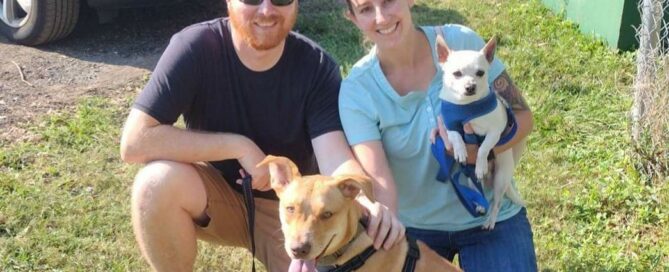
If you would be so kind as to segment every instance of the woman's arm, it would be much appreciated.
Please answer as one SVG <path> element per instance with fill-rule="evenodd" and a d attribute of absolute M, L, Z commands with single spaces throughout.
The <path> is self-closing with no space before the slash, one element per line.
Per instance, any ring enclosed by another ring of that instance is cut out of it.
<path fill-rule="evenodd" d="M 368 233 L 370 237 L 374 237 L 374 246 L 378 248 L 382 247 L 388 249 L 404 237 L 405 229 L 397 217 L 397 192 L 393 176 L 388 164 L 384 150 L 381 142 L 377 140 L 360 143 L 352 146 L 353 152 L 362 167 L 368 175 L 372 178 L 373 182 L 374 195 L 376 199 L 375 209 L 370 209 L 370 213 L 377 213 L 376 216 L 370 216 L 371 220 L 368 227 Z"/>
<path fill-rule="evenodd" d="M 533 128 L 533 120 L 532 113 L 527 103 L 518 89 L 513 82 L 508 74 L 505 70 L 495 79 L 492 86 L 494 91 L 508 102 L 513 111 L 514 112 L 518 128 L 514 137 L 504 145 L 498 146 L 493 149 L 495 153 L 500 153 L 509 149 L 524 140 L 529 135 Z"/>
<path fill-rule="evenodd" d="M 381 141 L 367 141 L 353 146 L 352 148 L 356 157 L 367 174 L 373 179 L 374 185 L 374 193 L 376 201 L 386 205 L 389 209 L 395 213 L 397 213 L 397 194 L 394 180 L 385 155 Z"/>

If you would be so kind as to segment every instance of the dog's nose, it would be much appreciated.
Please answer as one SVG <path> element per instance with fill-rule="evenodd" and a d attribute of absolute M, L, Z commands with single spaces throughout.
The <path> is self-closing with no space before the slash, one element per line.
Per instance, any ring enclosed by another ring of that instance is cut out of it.
<path fill-rule="evenodd" d="M 467 85 L 465 88 L 466 91 L 465 94 L 466 95 L 470 96 L 475 94 L 476 88 L 476 84 L 470 84 L 472 85 Z"/>
<path fill-rule="evenodd" d="M 307 242 L 303 242 L 305 243 L 300 243 L 291 245 L 291 250 L 293 254 L 296 258 L 302 258 L 309 254 L 311 248 L 311 244 Z"/>

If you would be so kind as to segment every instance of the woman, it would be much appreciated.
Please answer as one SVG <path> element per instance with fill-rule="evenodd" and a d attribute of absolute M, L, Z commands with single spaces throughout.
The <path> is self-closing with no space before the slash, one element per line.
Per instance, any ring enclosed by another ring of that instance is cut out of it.
<path fill-rule="evenodd" d="M 413 24 L 410 10 L 415 0 L 347 0 L 347 16 L 374 45 L 369 54 L 358 61 L 342 84 L 340 95 L 340 114 L 348 141 L 366 172 L 375 179 L 375 193 L 377 200 L 402 222 L 390 224 L 390 233 L 405 226 L 407 234 L 423 241 L 443 256 L 452 260 L 457 253 L 461 267 L 466 271 L 537 271 L 531 228 L 524 208 L 504 199 L 495 228 L 491 231 L 481 229 L 486 217 L 472 217 L 458 199 L 451 184 L 435 180 L 439 165 L 431 154 L 429 136 L 437 125 L 440 101 L 438 95 L 442 85 L 442 73 L 439 67 L 434 47 L 437 33 L 445 38 L 449 48 L 456 50 L 466 49 L 479 50 L 484 46 L 484 40 L 471 30 L 461 25 L 428 26 L 418 27 Z M 490 86 L 511 104 L 516 116 L 518 131 L 508 143 L 494 149 L 499 153 L 522 141 L 532 129 L 531 111 L 513 83 L 499 60 L 495 60 L 489 72 Z M 385 242 L 393 244 L 396 236 L 389 235 Z M 470 150 L 468 158 L 475 158 L 476 150 Z M 379 233 L 388 231 L 379 227 Z M 492 195 L 487 191 L 487 199 Z"/>

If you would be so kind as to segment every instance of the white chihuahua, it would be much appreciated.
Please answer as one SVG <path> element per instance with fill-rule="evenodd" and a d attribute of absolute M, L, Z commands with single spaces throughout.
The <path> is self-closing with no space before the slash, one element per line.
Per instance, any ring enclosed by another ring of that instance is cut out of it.
<path fill-rule="evenodd" d="M 438 96 L 443 100 L 442 107 L 446 104 L 462 107 L 458 114 L 475 114 L 460 120 L 453 120 L 452 115 L 457 115 L 450 112 L 443 117 L 446 125 L 448 138 L 452 145 L 455 160 L 462 163 L 466 163 L 467 151 L 462 136 L 454 127 L 463 126 L 466 122 L 470 123 L 476 135 L 485 137 L 478 150 L 475 169 L 476 176 L 480 181 L 488 174 L 488 156 L 491 150 L 496 146 L 507 126 L 508 118 L 506 110 L 506 101 L 499 97 L 489 88 L 488 79 L 488 72 L 494 57 L 496 46 L 496 39 L 492 38 L 481 51 L 462 50 L 454 51 L 449 48 L 440 34 L 437 38 L 437 50 L 439 61 L 443 71 L 443 81 L 444 85 Z M 486 229 L 493 229 L 501 206 L 501 200 L 504 195 L 517 204 L 525 206 L 519 194 L 511 185 L 514 169 L 520 158 L 521 149 L 525 145 L 521 143 L 516 151 L 511 149 L 495 155 L 494 166 L 493 188 L 494 192 L 492 205 L 487 220 L 482 227 Z M 468 104 L 472 110 L 464 110 Z M 489 110 L 479 111 L 486 106 Z"/>

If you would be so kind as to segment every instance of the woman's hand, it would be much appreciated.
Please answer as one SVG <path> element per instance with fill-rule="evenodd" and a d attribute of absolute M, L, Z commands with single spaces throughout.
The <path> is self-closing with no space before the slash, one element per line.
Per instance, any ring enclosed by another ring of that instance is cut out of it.
<path fill-rule="evenodd" d="M 372 202 L 364 206 L 365 206 L 368 217 L 367 233 L 374 241 L 373 245 L 377 249 L 384 248 L 382 249 L 389 250 L 394 245 L 398 243 L 404 239 L 405 232 L 405 228 L 399 220 L 394 212 L 392 211 L 386 206 L 378 202 Z"/>
<path fill-rule="evenodd" d="M 451 143 L 448 139 L 448 137 L 445 126 L 442 119 L 441 115 L 437 115 L 437 128 L 433 128 L 430 134 L 430 141 L 433 145 L 435 142 L 437 134 L 443 141 L 447 151 L 452 157 L 453 147 Z M 474 144 L 466 144 L 467 154 L 467 164 L 472 164 L 473 166 L 476 162 L 476 158 L 478 153 L 478 145 Z M 466 123 L 463 127 L 465 133 L 469 134 L 473 134 L 474 132 L 473 128 L 470 123 Z"/>
<path fill-rule="evenodd" d="M 452 152 L 453 147 L 450 141 L 449 141 L 447 133 L 441 115 L 437 115 L 437 127 L 432 129 L 429 138 L 431 143 L 434 144 L 436 140 L 436 136 L 438 135 L 442 140 L 447 150 L 447 151 Z"/>

